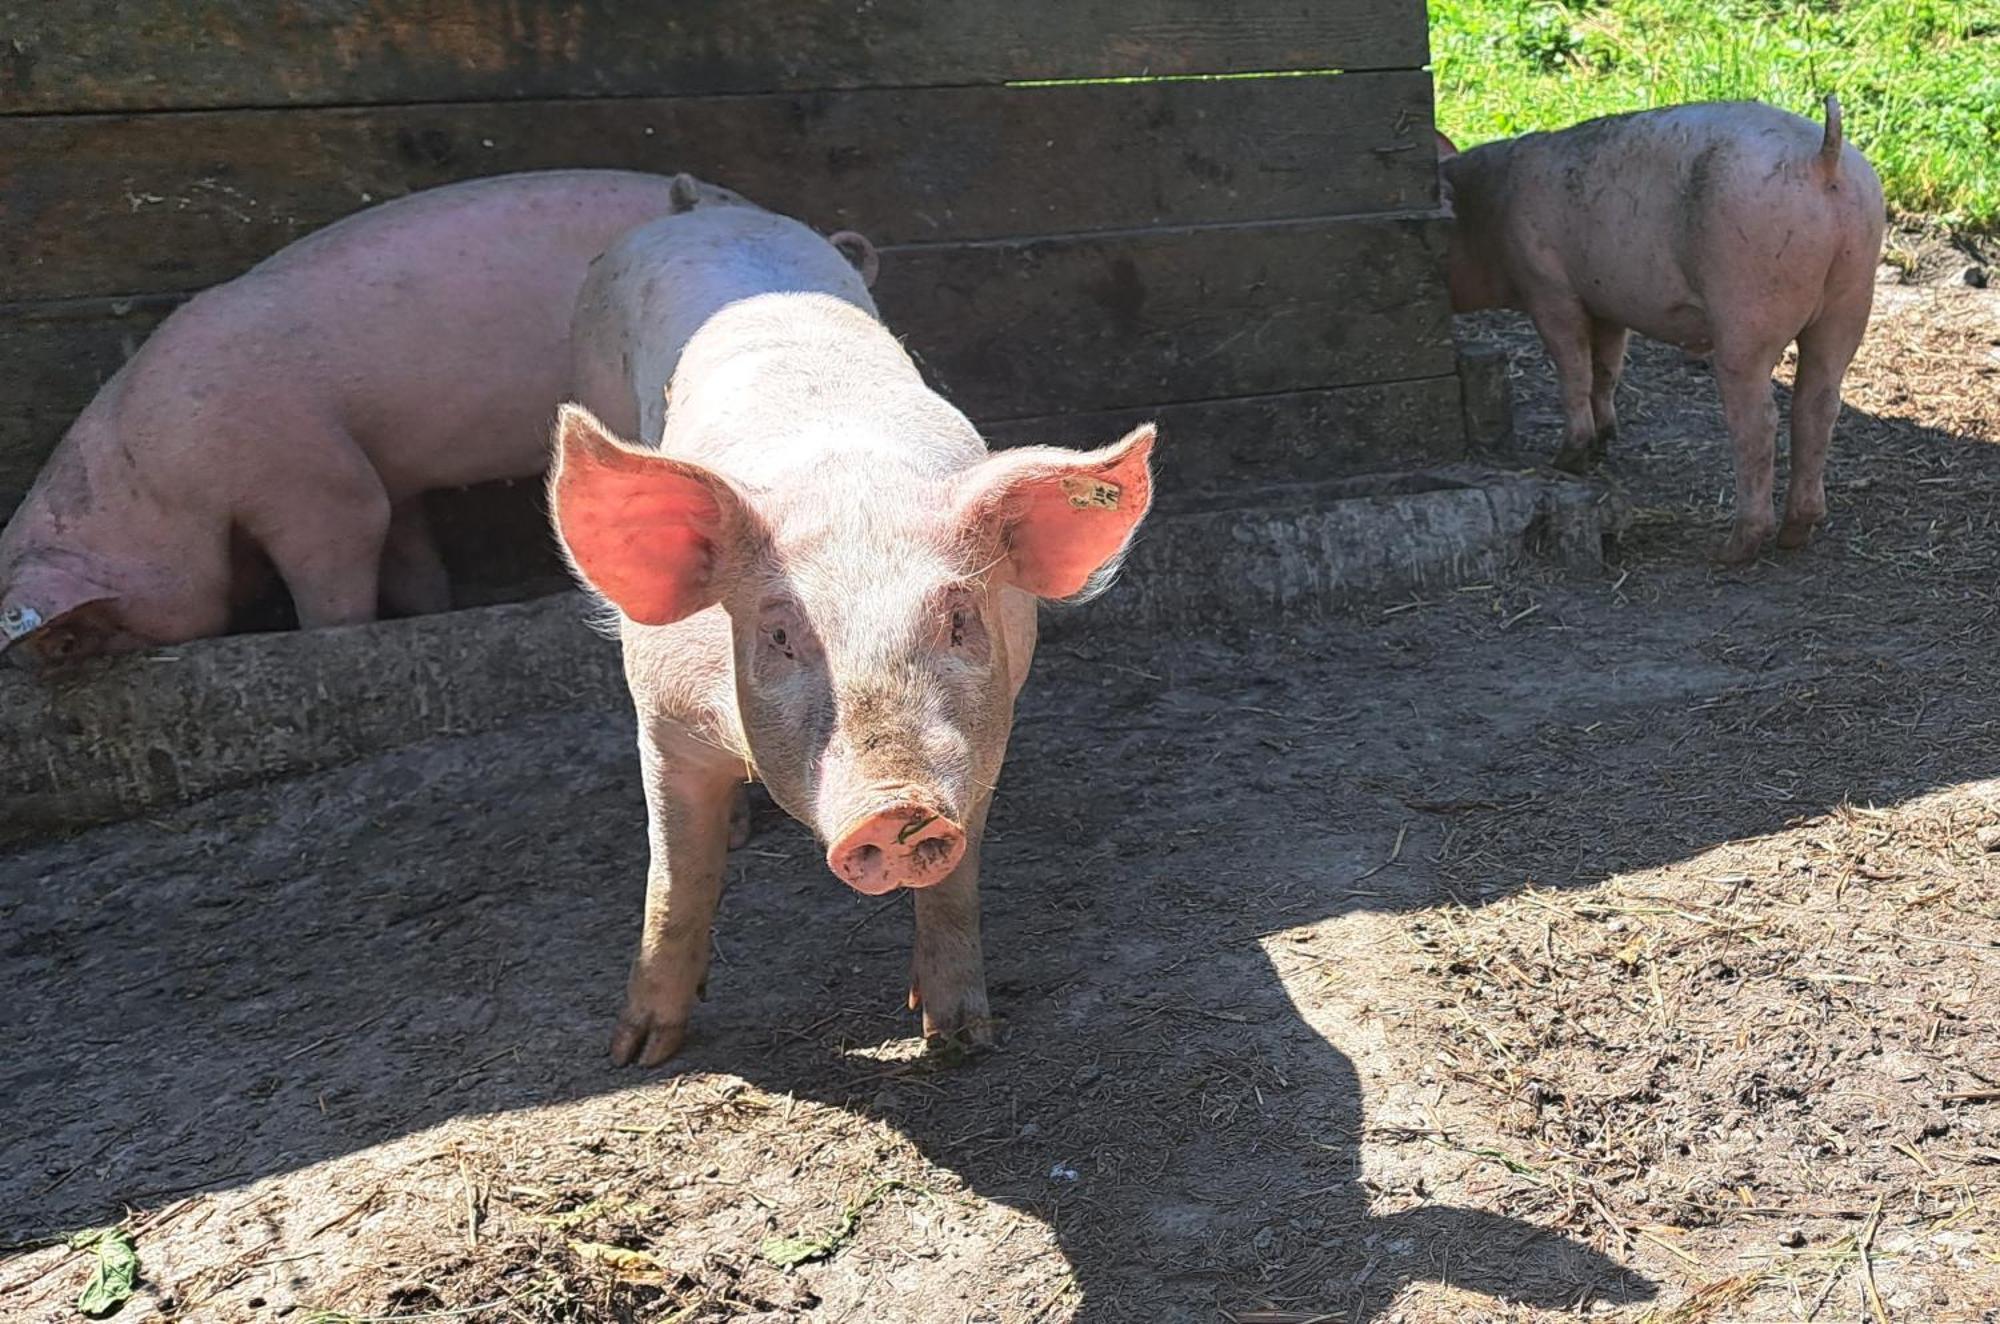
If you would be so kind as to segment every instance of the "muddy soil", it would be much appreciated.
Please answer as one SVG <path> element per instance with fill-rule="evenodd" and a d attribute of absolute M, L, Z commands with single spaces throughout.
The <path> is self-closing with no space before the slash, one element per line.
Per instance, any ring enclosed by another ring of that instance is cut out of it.
<path fill-rule="evenodd" d="M 70 1321 L 93 1258 L 62 1243 L 74 1230 L 122 1222 L 136 1240 L 142 1276 L 122 1319 L 975 1321 L 1978 1320 L 2000 1317 L 2000 867 L 2000 597 L 2000 312 L 1985 292 L 1889 289 L 1833 449 L 1830 520 L 1812 549 L 1717 573 L 1702 556 L 1727 528 L 1730 458 L 1706 369 L 1674 351 L 1638 344 L 1623 401 L 1626 430 L 1602 477 L 1636 512 L 1603 580 L 1523 575 L 1227 639 L 1098 634 L 1044 653 L 1027 697 L 987 849 L 986 949 L 1003 1046 L 977 1058 L 924 1056 L 905 1008 L 909 904 L 855 897 L 827 876 L 807 835 L 763 806 L 757 839 L 734 856 L 709 993 L 683 1056 L 659 1072 L 613 1070 L 604 1055 L 637 920 L 645 848 L 627 718 L 564 718 L 432 745 L 1 856 L 0 1315 Z M 1553 451 L 1556 411 L 1545 362 L 1517 320 L 1471 326 L 1514 347 L 1520 468 Z"/>

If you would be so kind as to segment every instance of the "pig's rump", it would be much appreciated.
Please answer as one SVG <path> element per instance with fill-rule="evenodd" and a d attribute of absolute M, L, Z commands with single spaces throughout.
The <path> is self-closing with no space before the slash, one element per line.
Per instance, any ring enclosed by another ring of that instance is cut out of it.
<path fill-rule="evenodd" d="M 1531 135 L 1512 144 L 1510 236 L 1531 272 L 1526 288 L 1551 275 L 1577 294 L 1593 316 L 1702 353 L 1721 335 L 1749 343 L 1788 340 L 1818 316 L 1828 286 L 1852 283 L 1849 266 L 1872 280 L 1873 257 L 1865 241 L 1880 211 L 1879 185 L 1860 154 L 1847 147 L 1835 172 L 1822 163 L 1823 126 L 1759 103 L 1716 103 L 1612 117 L 1553 134 Z"/>

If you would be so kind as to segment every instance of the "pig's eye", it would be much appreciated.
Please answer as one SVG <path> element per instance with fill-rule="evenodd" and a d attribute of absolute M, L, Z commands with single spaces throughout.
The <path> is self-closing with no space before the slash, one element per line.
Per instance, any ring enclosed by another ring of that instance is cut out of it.
<path fill-rule="evenodd" d="M 767 666 L 775 668 L 768 675 L 786 674 L 793 666 L 816 656 L 816 646 L 809 627 L 803 619 L 796 604 L 787 600 L 773 599 L 761 604 L 758 628 L 758 655 Z"/>
<path fill-rule="evenodd" d="M 960 661 L 980 664 L 986 660 L 988 651 L 986 627 L 978 608 L 970 593 L 962 589 L 950 591 L 939 604 L 932 637 L 935 644 Z"/>

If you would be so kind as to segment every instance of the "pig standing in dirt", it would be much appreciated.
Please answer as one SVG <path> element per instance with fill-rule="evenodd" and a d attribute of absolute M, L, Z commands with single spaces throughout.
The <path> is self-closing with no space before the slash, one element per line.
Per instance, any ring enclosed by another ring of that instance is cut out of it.
<path fill-rule="evenodd" d="M 568 384 L 568 323 L 589 262 L 627 228 L 707 199 L 734 197 L 691 180 L 617 171 L 578 170 L 502 176 L 430 190 L 362 212 L 289 246 L 239 278 L 201 294 L 172 315 L 79 416 L 0 538 L 0 647 L 32 665 L 217 635 L 275 566 L 307 627 L 367 622 L 383 607 L 401 614 L 447 607 L 446 576 L 417 499 L 425 490 L 538 474 L 546 467 L 548 423 Z"/>
<path fill-rule="evenodd" d="M 733 797 L 750 774 L 826 844 L 829 868 L 863 894 L 917 888 L 911 1008 L 922 1007 L 925 1035 L 990 1041 L 976 895 L 981 834 L 1036 639 L 1036 600 L 1077 598 L 1102 583 L 1150 505 L 1150 426 L 1092 453 L 1036 446 L 991 454 L 966 418 L 932 391 L 885 327 L 851 261 L 801 224 L 749 206 L 703 206 L 631 232 L 591 269 L 574 328 L 579 398 L 648 444 L 622 442 L 582 406 L 562 410 L 550 486 L 554 523 L 579 575 L 615 609 L 639 725 L 651 855 L 642 937 L 611 1049 L 618 1063 L 658 1064 L 676 1051 L 705 980 Z"/>
<path fill-rule="evenodd" d="M 1843 146 L 1838 102 L 1828 96 L 1824 131 L 1804 118 L 1755 102 L 1691 105 L 1596 119 L 1562 131 L 1493 142 L 1459 154 L 1439 135 L 1445 203 L 1456 214 L 1449 252 L 1450 296 L 1455 312 L 1507 306 L 1528 313 L 1555 364 L 1567 418 L 1556 466 L 1579 472 L 1602 455 L 1616 428 L 1613 400 L 1629 329 L 1712 357 L 1737 464 L 1734 528 L 1716 557 L 1727 564 L 1750 560 L 1772 531 L 1776 417 L 1770 374 L 1794 339 L 1800 352 L 1791 415 L 1791 476 L 1779 546 L 1801 548 L 1825 510 L 1823 471 L 1843 377 L 1866 329 L 1884 228 L 1884 197 L 1875 173 L 1855 149 Z"/>

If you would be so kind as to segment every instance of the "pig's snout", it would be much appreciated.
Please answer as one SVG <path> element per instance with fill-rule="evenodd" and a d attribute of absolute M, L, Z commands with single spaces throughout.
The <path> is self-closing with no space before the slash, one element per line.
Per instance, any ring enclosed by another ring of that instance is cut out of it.
<path fill-rule="evenodd" d="M 828 849 L 828 866 L 842 880 L 864 894 L 880 895 L 902 887 L 919 888 L 939 883 L 958 865 L 966 849 L 964 830 L 958 823 L 931 809 L 915 803 L 900 803 L 871 813 L 845 830 Z"/>

